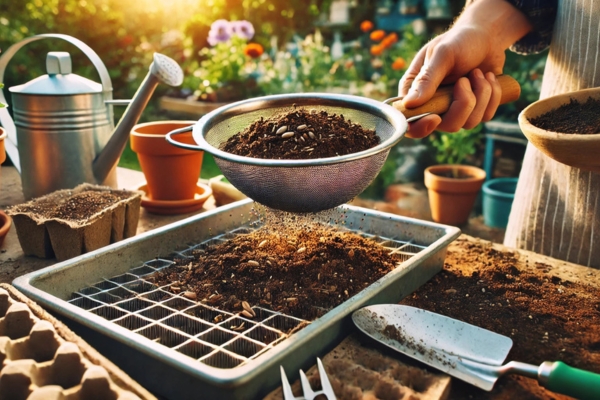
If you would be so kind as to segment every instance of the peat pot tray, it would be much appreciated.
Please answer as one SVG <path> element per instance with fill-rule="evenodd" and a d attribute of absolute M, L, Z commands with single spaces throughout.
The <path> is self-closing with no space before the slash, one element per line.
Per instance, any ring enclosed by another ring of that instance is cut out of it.
<path fill-rule="evenodd" d="M 347 205 L 341 206 L 330 213 L 329 225 L 359 233 L 403 254 L 404 261 L 388 274 L 294 333 L 294 328 L 306 325 L 306 321 L 259 307 L 252 307 L 258 317 L 245 322 L 245 330 L 240 332 L 228 330 L 227 326 L 239 323 L 242 317 L 186 299 L 182 294 L 176 295 L 145 280 L 151 274 L 172 264 L 168 259 L 188 256 L 194 248 L 221 241 L 257 228 L 259 224 L 252 200 L 246 199 L 165 226 L 17 278 L 12 284 L 44 307 L 61 316 L 65 323 L 142 385 L 156 394 L 171 399 L 196 399 L 201 392 L 203 398 L 236 399 L 259 398 L 280 385 L 280 364 L 288 371 L 310 368 L 316 356 L 323 356 L 345 338 L 352 329 L 351 313 L 365 305 L 397 302 L 420 287 L 442 269 L 448 245 L 461 234 L 457 228 Z M 213 318 L 220 313 L 223 321 Z"/>

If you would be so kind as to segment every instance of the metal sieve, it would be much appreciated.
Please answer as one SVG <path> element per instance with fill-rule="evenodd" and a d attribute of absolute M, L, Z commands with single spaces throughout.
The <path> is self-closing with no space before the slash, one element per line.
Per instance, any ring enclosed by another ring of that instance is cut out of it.
<path fill-rule="evenodd" d="M 392 106 L 370 99 L 356 96 L 320 93 L 303 93 L 259 97 L 234 103 L 220 108 L 202 117 L 195 125 L 170 132 L 167 136 L 169 143 L 183 148 L 211 153 L 223 174 L 236 188 L 255 201 L 269 207 L 285 211 L 301 213 L 315 212 L 331 208 L 347 202 L 362 192 L 373 180 L 382 168 L 391 148 L 401 140 L 409 126 L 404 115 Z M 235 155 L 221 150 L 221 144 L 257 120 L 292 111 L 300 108 L 342 115 L 345 119 L 360 124 L 364 129 L 374 129 L 381 142 L 377 146 L 360 152 L 328 158 L 297 160 L 260 159 Z M 192 130 L 196 146 L 175 141 L 174 136 Z"/>

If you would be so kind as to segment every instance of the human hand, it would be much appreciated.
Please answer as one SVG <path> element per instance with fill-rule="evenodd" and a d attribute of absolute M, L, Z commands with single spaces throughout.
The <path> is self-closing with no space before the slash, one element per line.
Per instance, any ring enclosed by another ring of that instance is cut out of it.
<path fill-rule="evenodd" d="M 430 100 L 440 84 L 454 83 L 453 99 L 447 112 L 442 116 L 432 114 L 410 124 L 407 137 L 422 138 L 437 130 L 455 132 L 463 128 L 473 128 L 481 122 L 490 120 L 499 106 L 502 90 L 495 76 L 501 74 L 505 60 L 504 50 L 531 29 L 529 23 L 519 11 L 504 1 L 480 1 L 467 8 L 452 28 L 447 32 L 433 39 L 419 51 L 399 83 L 399 96 L 403 96 L 403 106 L 407 108 L 415 108 Z"/>

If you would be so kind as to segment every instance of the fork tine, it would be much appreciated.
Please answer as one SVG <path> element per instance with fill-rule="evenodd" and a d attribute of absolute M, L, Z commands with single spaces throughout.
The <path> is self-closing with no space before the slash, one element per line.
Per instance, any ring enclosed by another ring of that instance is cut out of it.
<path fill-rule="evenodd" d="M 280 368 L 282 384 L 282 388 L 283 396 L 284 400 L 293 400 L 295 399 L 289 382 L 285 373 L 284 369 L 281 365 Z"/>
<path fill-rule="evenodd" d="M 336 397 L 330 382 L 323 365 L 321 360 L 317 356 L 317 364 L 323 392 L 327 397 L 328 400 L 336 400 Z"/>
<path fill-rule="evenodd" d="M 304 398 L 307 400 L 313 400 L 316 396 L 315 392 L 313 391 L 307 378 L 304 372 L 305 371 L 300 370 L 300 377 L 303 393 Z"/>

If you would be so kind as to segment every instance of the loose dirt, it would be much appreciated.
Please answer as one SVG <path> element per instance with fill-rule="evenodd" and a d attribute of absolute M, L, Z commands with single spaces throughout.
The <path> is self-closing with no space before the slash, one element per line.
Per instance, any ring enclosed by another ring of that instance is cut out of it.
<path fill-rule="evenodd" d="M 319 317 L 394 269 L 401 258 L 375 242 L 348 231 L 339 231 L 325 225 L 312 224 L 307 226 L 291 226 L 275 229 L 271 226 L 265 226 L 248 234 L 238 236 L 226 242 L 194 251 L 192 260 L 175 259 L 176 264 L 153 275 L 153 280 L 160 285 L 170 284 L 172 292 L 193 291 L 198 300 L 223 310 L 234 312 L 243 312 L 242 301 L 246 301 L 251 306 L 257 305 L 307 320 L 312 320 Z"/>
<path fill-rule="evenodd" d="M 298 109 L 298 110 L 266 119 L 262 118 L 230 138 L 223 144 L 222 149 L 227 152 L 248 157 L 266 159 L 311 159 L 332 157 L 359 152 L 374 147 L 379 143 L 379 139 L 374 130 L 368 130 L 340 115 L 314 110 Z"/>
<path fill-rule="evenodd" d="M 131 193 L 116 192 L 110 191 L 100 191 L 88 190 L 73 195 L 60 198 L 53 197 L 47 200 L 41 199 L 30 204 L 21 205 L 16 207 L 15 211 L 32 213 L 41 218 L 46 219 L 60 219 L 74 221 L 84 220 L 123 199 L 130 197 Z"/>
<path fill-rule="evenodd" d="M 506 361 L 515 360 L 537 365 L 545 361 L 562 361 L 574 367 L 600 373 L 600 289 L 588 285 L 570 282 L 546 274 L 550 266 L 537 262 L 534 268 L 523 269 L 517 267 L 519 260 L 511 253 L 498 251 L 487 246 L 459 238 L 452 246 L 455 250 L 448 253 L 443 271 L 400 303 L 414 306 L 442 314 L 510 337 L 514 343 Z M 493 392 L 486 392 L 458 380 L 454 380 L 451 398 L 460 399 L 569 399 L 545 390 L 534 380 L 514 375 L 500 377 Z"/>
<path fill-rule="evenodd" d="M 543 114 L 536 118 L 531 118 L 531 123 L 535 126 L 552 132 L 582 134 L 593 134 L 600 133 L 600 99 L 595 99 L 590 97 L 586 102 L 582 103 L 572 98 L 570 102 Z"/>

